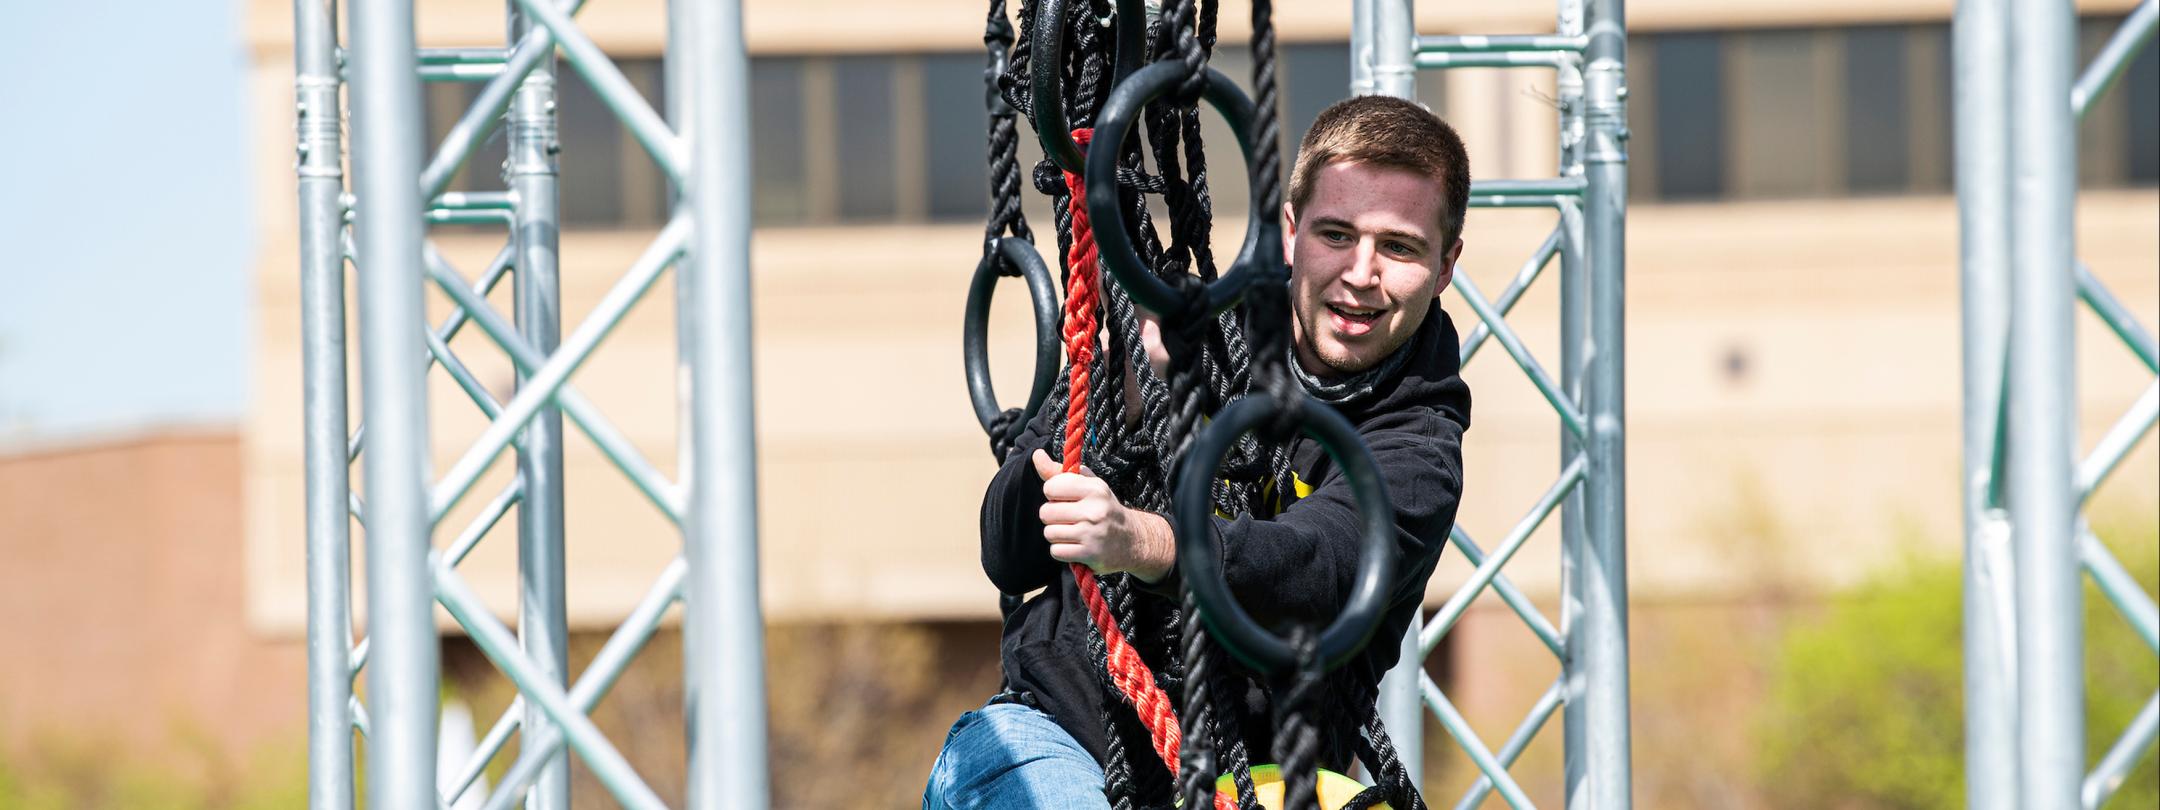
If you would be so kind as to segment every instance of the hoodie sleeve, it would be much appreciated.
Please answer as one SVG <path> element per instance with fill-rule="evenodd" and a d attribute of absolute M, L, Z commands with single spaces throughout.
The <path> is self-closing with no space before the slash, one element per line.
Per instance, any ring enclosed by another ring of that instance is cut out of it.
<path fill-rule="evenodd" d="M 1361 523 L 1349 480 L 1331 463 L 1313 491 L 1271 519 L 1214 517 L 1211 524 L 1224 555 L 1224 574 L 1235 598 L 1258 623 L 1273 628 L 1289 622 L 1314 623 L 1331 620 L 1340 612 L 1354 583 L 1360 557 Z M 1374 419 L 1360 430 L 1375 459 L 1394 509 L 1395 545 L 1399 558 L 1390 603 L 1420 598 L 1454 521 L 1462 490 L 1461 424 L 1443 411 L 1424 409 L 1414 413 L 1391 413 Z M 1179 589 L 1177 569 L 1150 590 L 1173 595 Z"/>
<path fill-rule="evenodd" d="M 981 510 L 981 562 L 986 575 L 1003 594 L 1024 594 L 1053 583 L 1062 565 L 1051 557 L 1038 515 L 1044 502 L 1041 482 L 1030 461 L 1035 450 L 1046 447 L 1051 437 L 1046 407 L 1015 441 L 1014 448 L 987 487 Z"/>

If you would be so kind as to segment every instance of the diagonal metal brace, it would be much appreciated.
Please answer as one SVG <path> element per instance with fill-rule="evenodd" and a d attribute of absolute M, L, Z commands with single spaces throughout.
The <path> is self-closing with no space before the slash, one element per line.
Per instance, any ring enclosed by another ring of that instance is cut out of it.
<path fill-rule="evenodd" d="M 473 284 L 472 288 L 480 299 L 484 299 L 510 271 L 514 252 L 511 246 L 506 245 L 493 258 L 479 280 Z M 445 343 L 455 337 L 469 319 L 466 309 L 462 306 L 454 306 L 453 311 L 430 333 Z M 364 422 L 359 424 L 349 438 L 346 454 L 348 463 L 356 459 L 364 446 L 366 427 Z M 343 232 L 348 260 L 353 258 L 352 234 L 348 229 Z M 431 369 L 437 358 L 430 352 L 425 360 Z"/>
<path fill-rule="evenodd" d="M 590 712 L 614 685 L 638 650 L 651 638 L 669 608 L 681 597 L 688 564 L 679 554 L 663 572 L 646 596 L 611 636 L 569 692 L 569 702 L 581 712 Z M 518 758 L 502 778 L 482 810 L 508 810 L 515 807 L 517 798 L 554 756 L 564 743 L 563 733 L 554 728 L 545 728 L 522 741 Z"/>
<path fill-rule="evenodd" d="M 496 619 L 483 602 L 437 554 L 430 553 L 430 562 L 437 599 L 466 630 L 477 646 L 505 673 L 518 689 L 567 735 L 571 744 L 595 775 L 624 805 L 641 810 L 665 810 L 665 804 L 643 782 L 620 752 L 609 742 L 584 712 L 577 710 L 562 689 L 554 684 L 522 651 L 516 636 Z"/>
<path fill-rule="evenodd" d="M 461 532 L 445 553 L 452 566 L 458 565 L 487 533 L 501 520 L 512 506 L 521 502 L 524 491 L 524 479 L 520 474 Z M 364 637 L 349 650 L 349 674 L 356 679 L 368 660 L 371 646 L 369 639 Z"/>
<path fill-rule="evenodd" d="M 1440 640 L 1459 620 L 1468 606 L 1498 575 L 1500 570 L 1527 541 L 1531 535 L 1584 478 L 1587 467 L 1587 457 L 1579 453 L 1564 469 L 1560 476 L 1533 508 L 1516 526 L 1487 559 L 1480 563 L 1471 577 L 1425 625 L 1420 634 L 1420 656 L 1429 656 Z"/>
<path fill-rule="evenodd" d="M 1419 673 L 1421 695 L 1449 733 L 1502 795 L 1503 799 L 1515 810 L 1532 810 L 1534 805 L 1508 772 L 1471 728 L 1459 711 L 1426 673 Z"/>
<path fill-rule="evenodd" d="M 1453 285 L 1529 378 L 1560 417 L 1564 425 L 1576 438 L 1586 438 L 1586 420 L 1579 409 L 1530 353 L 1515 333 L 1467 275 L 1457 274 Z"/>
<path fill-rule="evenodd" d="M 427 271 L 437 286 L 465 305 L 484 330 L 530 377 L 504 411 L 431 494 L 431 516 L 438 521 L 457 501 L 528 420 L 551 398 L 670 520 L 680 524 L 682 512 L 678 496 L 653 467 L 584 397 L 565 384 L 570 373 L 582 362 L 681 250 L 689 232 L 688 220 L 679 217 L 671 222 L 649 249 L 552 357 L 543 357 L 491 308 L 470 294 L 432 244 L 425 251 Z"/>
<path fill-rule="evenodd" d="M 473 103 L 452 127 L 420 177 L 423 197 L 431 199 L 442 193 L 456 173 L 500 122 L 508 109 L 515 91 L 527 75 L 555 49 L 554 37 L 547 28 L 536 26 L 529 30 L 508 56 L 503 72 L 485 84 Z M 563 7 L 565 14 L 576 14 L 585 0 L 569 0 Z"/>
<path fill-rule="evenodd" d="M 658 165 L 679 188 L 687 179 L 687 144 L 667 124 L 596 44 L 574 24 L 567 13 L 544 0 L 517 0 L 519 5 L 558 40 L 567 62 L 585 78 L 595 93 L 617 116 Z"/>
<path fill-rule="evenodd" d="M 1521 266 L 1509 285 L 1495 302 L 1496 311 L 1503 317 L 1510 313 L 1513 307 L 1559 251 L 1565 226 L 1556 228 Z M 1459 355 L 1459 365 L 1466 365 L 1493 333 L 1491 327 L 1481 321 L 1462 342 Z"/>
<path fill-rule="evenodd" d="M 1503 767 L 1511 767 L 1557 709 L 1564 703 L 1563 696 L 1566 679 L 1563 673 L 1547 690 L 1498 752 L 1497 759 Z M 1475 810 L 1493 789 L 1493 783 L 1489 776 L 1481 776 L 1456 806 L 1454 810 Z"/>

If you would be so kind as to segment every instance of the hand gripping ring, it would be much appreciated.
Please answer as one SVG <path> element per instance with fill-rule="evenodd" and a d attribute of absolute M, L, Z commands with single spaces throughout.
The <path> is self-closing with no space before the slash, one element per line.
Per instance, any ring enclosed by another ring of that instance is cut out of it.
<path fill-rule="evenodd" d="M 1072 137 L 1062 105 L 1063 38 L 1066 1 L 1062 0 L 1041 0 L 1031 32 L 1031 84 L 1033 123 L 1045 154 L 1061 169 L 1076 174 L 1083 174 L 1086 157 Z M 1143 55 L 1146 18 L 1142 0 L 1116 0 L 1114 15 L 1116 23 L 1112 85 L 1119 84 L 1138 67 Z"/>
<path fill-rule="evenodd" d="M 987 351 L 987 326 L 990 306 L 999 277 L 997 271 L 1000 260 L 1020 269 L 1031 295 L 1036 329 L 1036 358 L 1031 390 L 1020 417 L 1009 429 L 1015 436 L 1036 414 L 1054 385 L 1062 356 L 1059 335 L 1060 312 L 1055 284 L 1044 261 L 1027 241 L 1011 236 L 997 238 L 993 251 L 987 251 L 975 270 L 966 302 L 963 333 L 964 362 L 968 391 L 975 414 L 987 433 L 991 431 L 1000 412 L 990 378 Z"/>
<path fill-rule="evenodd" d="M 1177 564 L 1210 633 L 1242 662 L 1265 675 L 1288 673 L 1296 668 L 1296 655 L 1289 643 L 1258 624 L 1236 601 L 1224 576 L 1221 553 L 1211 526 L 1211 483 L 1236 438 L 1274 418 L 1281 405 L 1270 397 L 1257 395 L 1238 398 L 1202 430 L 1179 469 L 1174 504 Z M 1318 441 L 1348 479 L 1362 522 L 1358 571 L 1346 606 L 1318 638 L 1318 659 L 1325 670 L 1340 666 L 1365 646 L 1383 618 L 1397 560 L 1392 505 L 1371 452 L 1347 420 L 1331 407 L 1306 399 L 1295 417 L 1304 434 Z"/>
<path fill-rule="evenodd" d="M 1114 86 L 1095 123 L 1086 174 L 1087 208 L 1101 262 L 1135 302 L 1170 321 L 1204 303 L 1204 317 L 1212 317 L 1235 305 L 1249 285 L 1263 282 L 1282 283 L 1288 279 L 1283 261 L 1279 211 L 1261 211 L 1258 195 L 1254 196 L 1244 243 L 1229 270 L 1208 286 L 1204 302 L 1189 302 L 1172 286 L 1153 274 L 1134 248 L 1125 227 L 1125 209 L 1116 181 L 1117 155 L 1136 118 L 1147 104 L 1175 90 L 1186 77 L 1184 65 L 1172 59 L 1151 64 Z M 1226 77 L 1211 68 L 1206 70 L 1203 97 L 1227 119 L 1243 154 L 1250 178 L 1255 168 L 1255 148 L 1278 148 L 1273 144 L 1253 144 L 1250 129 L 1255 112 L 1251 101 Z"/>

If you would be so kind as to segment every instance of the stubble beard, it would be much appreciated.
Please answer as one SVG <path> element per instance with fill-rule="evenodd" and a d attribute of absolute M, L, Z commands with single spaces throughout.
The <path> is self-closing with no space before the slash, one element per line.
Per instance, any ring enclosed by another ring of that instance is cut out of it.
<path fill-rule="evenodd" d="M 1317 316 L 1324 320 L 1317 328 L 1300 320 L 1300 340 L 1325 370 L 1320 376 L 1338 378 L 1353 376 L 1373 368 L 1407 344 L 1416 333 L 1424 318 L 1431 317 L 1431 306 L 1411 320 L 1405 312 L 1405 321 L 1402 328 L 1385 337 L 1385 344 L 1372 344 L 1376 349 L 1365 353 L 1362 346 L 1344 339 L 1332 322 L 1326 321 L 1327 315 L 1323 306 Z M 1322 331 L 1331 339 L 1324 342 L 1311 337 Z"/>

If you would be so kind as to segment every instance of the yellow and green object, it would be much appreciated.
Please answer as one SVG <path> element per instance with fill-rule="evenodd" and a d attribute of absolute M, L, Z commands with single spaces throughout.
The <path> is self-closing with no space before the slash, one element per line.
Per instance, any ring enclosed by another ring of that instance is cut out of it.
<path fill-rule="evenodd" d="M 1318 783 L 1318 798 L 1322 810 L 1337 810 L 1367 787 L 1352 778 L 1325 769 L 1320 769 Z M 1251 773 L 1259 803 L 1267 810 L 1280 810 L 1285 806 L 1283 799 L 1285 788 L 1280 768 L 1275 764 L 1252 766 Z M 1231 776 L 1225 775 L 1218 779 L 1218 792 L 1235 797 L 1237 788 Z M 1389 805 L 1382 803 L 1375 806 L 1376 810 L 1388 810 Z"/>

